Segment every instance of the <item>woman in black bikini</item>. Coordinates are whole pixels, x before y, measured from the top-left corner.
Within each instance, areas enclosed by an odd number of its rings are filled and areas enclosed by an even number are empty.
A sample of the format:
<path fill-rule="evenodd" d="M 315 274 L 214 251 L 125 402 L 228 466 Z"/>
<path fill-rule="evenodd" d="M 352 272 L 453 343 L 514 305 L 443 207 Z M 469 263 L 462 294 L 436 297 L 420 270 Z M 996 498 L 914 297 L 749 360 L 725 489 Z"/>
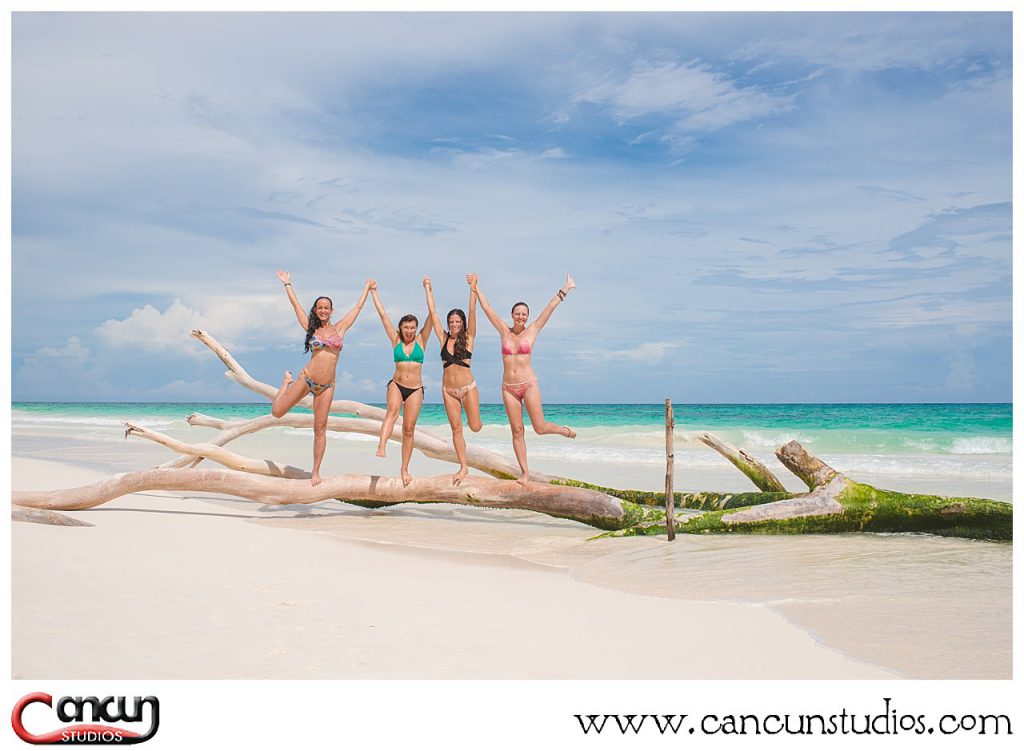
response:
<path fill-rule="evenodd" d="M 452 431 L 454 447 L 461 466 L 459 471 L 453 476 L 453 485 L 458 486 L 468 472 L 466 445 L 462 428 L 462 413 L 464 409 L 468 424 L 472 432 L 479 432 L 482 427 L 479 404 L 479 391 L 470 369 L 470 362 L 476 330 L 476 294 L 471 289 L 469 303 L 469 318 L 461 309 L 452 309 L 447 316 L 448 332 L 445 331 L 436 313 L 430 277 L 426 277 L 423 281 L 434 331 L 441 344 L 440 354 L 443 365 L 442 393 L 445 407 Z M 467 275 L 468 282 L 472 275 Z"/>
<path fill-rule="evenodd" d="M 283 283 L 299 323 L 306 332 L 305 351 L 312 353 L 309 363 L 301 372 L 298 380 L 294 380 L 291 372 L 287 371 L 272 404 L 272 414 L 279 419 L 309 393 L 313 395 L 314 429 L 313 465 L 311 483 L 314 487 L 322 481 L 319 472 L 325 451 L 327 421 L 334 392 L 336 370 L 345 332 L 352 326 L 359 314 L 375 281 L 368 280 L 356 305 L 336 325 L 329 322 L 334 309 L 329 297 L 317 297 L 307 315 L 292 288 L 289 272 L 278 270 L 277 275 Z"/>
<path fill-rule="evenodd" d="M 490 306 L 477 284 L 478 276 L 472 273 L 467 278 L 473 291 L 477 294 L 481 307 L 500 336 L 503 365 L 502 397 L 512 432 L 514 453 L 522 470 L 517 482 L 524 485 L 529 480 L 523 414 L 524 406 L 536 434 L 556 434 L 575 439 L 576 433 L 567 426 L 559 426 L 545 420 L 538 381 L 532 367 L 532 351 L 536 338 L 556 308 L 575 287 L 572 277 L 567 275 L 566 282 L 532 324 L 528 325 L 529 309 L 525 302 L 517 302 L 512 309 L 513 324 L 510 328 Z"/>
<path fill-rule="evenodd" d="M 429 316 L 422 330 L 418 332 L 418 319 L 413 315 L 404 315 L 395 329 L 378 295 L 375 283 L 370 288 L 374 303 L 393 348 L 395 367 L 394 375 L 387 385 L 387 408 L 381 431 L 376 456 L 386 457 L 386 444 L 391 435 L 400 410 L 403 414 L 401 475 L 404 486 L 413 481 L 408 468 L 411 456 L 416 422 L 423 402 L 424 390 L 422 379 L 422 368 L 425 346 L 430 334 L 432 317 Z"/>

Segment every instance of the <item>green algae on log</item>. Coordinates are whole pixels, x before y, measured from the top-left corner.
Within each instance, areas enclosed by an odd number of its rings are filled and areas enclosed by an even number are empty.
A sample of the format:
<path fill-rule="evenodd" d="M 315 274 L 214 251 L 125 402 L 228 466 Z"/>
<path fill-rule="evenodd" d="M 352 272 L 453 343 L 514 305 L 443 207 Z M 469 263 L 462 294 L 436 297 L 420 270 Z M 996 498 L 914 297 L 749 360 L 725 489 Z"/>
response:
<path fill-rule="evenodd" d="M 733 510 L 710 511 L 696 516 L 676 518 L 676 533 L 700 534 L 721 533 L 752 534 L 829 534 L 859 532 L 888 533 L 922 533 L 1001 542 L 1012 541 L 1012 504 L 984 499 L 910 494 L 879 489 L 872 486 L 853 482 L 836 497 L 840 509 L 832 513 L 772 518 L 742 518 Z M 645 523 L 631 528 L 607 533 L 601 536 L 655 535 L 665 533 L 665 525 L 650 517 Z"/>
<path fill-rule="evenodd" d="M 777 450 L 777 457 L 808 484 L 811 492 L 758 505 L 720 509 L 677 520 L 676 532 L 693 534 L 724 533 L 753 534 L 830 534 L 856 532 L 894 533 L 924 533 L 992 541 L 1012 541 L 1012 504 L 984 499 L 912 494 L 880 489 L 851 480 L 808 453 L 794 440 Z M 666 526 L 650 515 L 644 523 L 601 536 L 619 536 L 663 534 Z"/>

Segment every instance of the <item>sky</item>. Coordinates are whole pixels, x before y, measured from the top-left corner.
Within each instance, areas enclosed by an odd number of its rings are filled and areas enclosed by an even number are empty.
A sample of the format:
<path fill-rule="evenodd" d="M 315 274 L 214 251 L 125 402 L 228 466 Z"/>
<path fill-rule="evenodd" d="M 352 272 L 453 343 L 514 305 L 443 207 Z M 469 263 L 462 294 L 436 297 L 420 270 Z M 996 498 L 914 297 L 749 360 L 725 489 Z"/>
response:
<path fill-rule="evenodd" d="M 339 317 L 353 305 L 367 277 L 376 279 L 390 317 L 426 313 L 421 278 L 431 276 L 440 311 L 468 305 L 467 271 L 480 273 L 480 287 L 503 316 L 520 299 L 539 312 L 571 273 L 578 284 L 538 338 L 533 360 L 546 402 L 940 402 L 1011 401 L 1012 20 L 1009 13 L 16 13 L 12 18 L 12 398 L 16 401 L 258 401 L 223 377 L 224 366 L 188 333 L 202 327 L 227 346 L 252 376 L 271 384 L 304 366 L 303 335 L 274 271 L 287 268 L 303 305 L 328 294 Z M 370 303 L 345 339 L 335 397 L 380 403 L 394 366 L 384 330 Z M 483 402 L 499 402 L 499 337 L 481 313 L 473 363 Z M 428 402 L 440 400 L 438 342 L 431 340 L 424 372 Z"/>

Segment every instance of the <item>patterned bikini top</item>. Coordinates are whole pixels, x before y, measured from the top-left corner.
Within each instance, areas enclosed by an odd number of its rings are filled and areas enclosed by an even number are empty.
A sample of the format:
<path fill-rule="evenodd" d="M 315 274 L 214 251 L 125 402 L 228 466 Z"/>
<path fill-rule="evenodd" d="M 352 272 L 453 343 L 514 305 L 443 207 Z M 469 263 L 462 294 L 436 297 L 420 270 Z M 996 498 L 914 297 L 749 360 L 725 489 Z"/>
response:
<path fill-rule="evenodd" d="M 343 337 L 337 335 L 328 337 L 324 339 L 320 338 L 317 334 L 313 334 L 309 341 L 310 348 L 314 353 L 326 349 L 332 350 L 339 353 L 343 347 Z"/>

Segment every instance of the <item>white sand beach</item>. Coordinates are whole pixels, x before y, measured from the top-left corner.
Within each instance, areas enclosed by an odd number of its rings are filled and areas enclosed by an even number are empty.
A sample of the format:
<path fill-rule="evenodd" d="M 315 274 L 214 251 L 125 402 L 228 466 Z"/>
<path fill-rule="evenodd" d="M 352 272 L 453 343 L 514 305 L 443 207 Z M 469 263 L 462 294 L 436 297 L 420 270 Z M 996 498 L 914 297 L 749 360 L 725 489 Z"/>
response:
<path fill-rule="evenodd" d="M 564 569 L 528 563 L 512 556 L 438 551 L 402 545 L 361 542 L 316 532 L 318 508 L 276 511 L 257 504 L 142 492 L 72 516 L 93 523 L 93 527 L 58 527 L 25 523 L 13 524 L 12 669 L 14 678 L 774 678 L 889 678 L 894 672 L 858 662 L 816 643 L 809 634 L 763 607 L 636 595 L 594 586 L 569 577 Z M 72 487 L 104 478 L 102 473 L 49 461 L 14 458 L 12 472 L 17 490 Z M 670 654 L 643 645 L 677 644 Z M 384 518 L 384 513 L 359 510 L 356 516 Z"/>

